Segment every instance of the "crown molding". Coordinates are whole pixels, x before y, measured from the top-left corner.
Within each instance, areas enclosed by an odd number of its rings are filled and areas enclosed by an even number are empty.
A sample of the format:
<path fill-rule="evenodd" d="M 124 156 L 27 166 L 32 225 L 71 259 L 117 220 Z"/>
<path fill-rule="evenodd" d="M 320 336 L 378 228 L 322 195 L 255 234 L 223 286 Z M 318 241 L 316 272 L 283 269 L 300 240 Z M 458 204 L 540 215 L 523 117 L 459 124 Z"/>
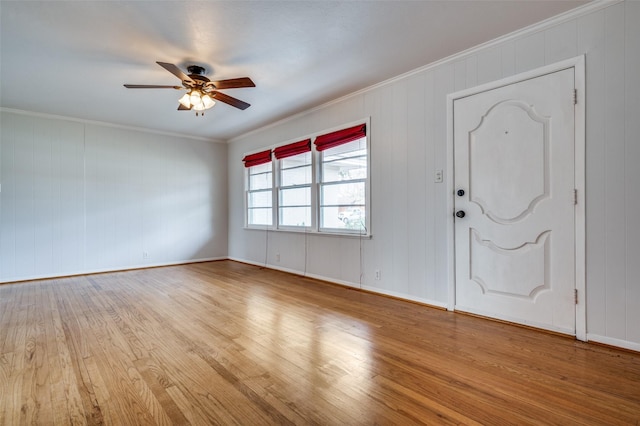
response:
<path fill-rule="evenodd" d="M 478 52 L 517 38 L 529 35 L 600 10 L 623 2 L 626 0 L 596 0 L 539 22 L 504 35 L 420 67 L 399 75 L 375 84 L 327 102 L 320 105 L 239 135 L 229 139 L 226 143 L 232 143 L 252 135 L 286 123 L 325 108 L 376 89 L 386 86 L 420 73 L 431 70 L 442 65 L 460 60 Z"/>
<path fill-rule="evenodd" d="M 28 111 L 4 107 L 0 107 L 0 112 L 4 112 L 41 118 L 59 120 L 106 127 L 135 131 L 139 132 L 186 139 L 202 141 L 211 143 L 226 144 L 227 142 L 223 140 L 199 137 L 195 136 L 163 131 L 140 127 L 123 125 L 100 121 L 83 119 L 44 113 Z"/>

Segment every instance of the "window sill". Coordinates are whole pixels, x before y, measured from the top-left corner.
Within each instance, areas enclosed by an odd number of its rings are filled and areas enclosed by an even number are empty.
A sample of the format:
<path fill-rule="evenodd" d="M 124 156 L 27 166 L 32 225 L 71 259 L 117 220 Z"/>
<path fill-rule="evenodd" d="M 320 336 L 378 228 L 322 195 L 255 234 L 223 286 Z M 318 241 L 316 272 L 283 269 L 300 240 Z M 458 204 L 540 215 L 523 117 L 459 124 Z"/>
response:
<path fill-rule="evenodd" d="M 247 230 L 260 231 L 264 231 L 279 232 L 301 234 L 319 236 L 338 237 L 345 238 L 372 239 L 373 235 L 372 234 L 358 233 L 348 233 L 337 230 L 335 232 L 331 231 L 327 231 L 305 230 L 289 228 L 283 229 L 284 228 L 266 227 L 248 226 L 244 226 L 243 229 Z"/>

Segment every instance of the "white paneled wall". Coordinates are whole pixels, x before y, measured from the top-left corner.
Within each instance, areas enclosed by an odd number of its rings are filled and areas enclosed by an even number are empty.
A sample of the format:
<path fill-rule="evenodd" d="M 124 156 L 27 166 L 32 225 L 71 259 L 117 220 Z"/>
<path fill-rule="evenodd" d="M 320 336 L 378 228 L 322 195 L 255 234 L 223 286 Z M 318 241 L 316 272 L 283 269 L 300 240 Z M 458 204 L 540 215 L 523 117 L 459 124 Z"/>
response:
<path fill-rule="evenodd" d="M 625 256 L 625 306 L 624 313 L 626 317 L 624 321 L 625 331 L 621 338 L 625 341 L 640 343 L 640 278 L 640 227 L 638 223 L 640 216 L 640 66 L 640 3 L 628 4 L 625 15 L 625 72 L 624 105 L 625 117 L 624 123 L 625 129 L 625 161 L 624 165 L 625 177 L 624 193 L 621 198 L 625 200 L 624 226 L 626 239 Z M 620 315 L 614 310 L 610 315 Z"/>
<path fill-rule="evenodd" d="M 227 145 L 87 123 L 2 111 L 0 117 L 0 282 L 165 264 L 224 257 L 227 253 Z"/>
<path fill-rule="evenodd" d="M 447 306 L 447 224 L 450 219 L 446 206 L 449 199 L 445 184 L 434 183 L 435 169 L 447 170 L 446 94 L 584 54 L 586 58 L 587 92 L 579 95 L 581 102 L 587 101 L 586 158 L 587 182 L 587 323 L 589 339 L 640 350 L 640 220 L 640 87 L 640 2 L 627 1 L 602 8 L 585 9 L 571 17 L 550 22 L 366 90 L 232 141 L 229 147 L 229 257 L 312 275 L 363 288 L 442 306 Z M 249 230 L 243 229 L 243 154 L 359 119 L 370 115 L 372 227 L 372 239 L 329 237 Z M 374 270 L 381 270 L 381 280 L 374 280 Z"/>

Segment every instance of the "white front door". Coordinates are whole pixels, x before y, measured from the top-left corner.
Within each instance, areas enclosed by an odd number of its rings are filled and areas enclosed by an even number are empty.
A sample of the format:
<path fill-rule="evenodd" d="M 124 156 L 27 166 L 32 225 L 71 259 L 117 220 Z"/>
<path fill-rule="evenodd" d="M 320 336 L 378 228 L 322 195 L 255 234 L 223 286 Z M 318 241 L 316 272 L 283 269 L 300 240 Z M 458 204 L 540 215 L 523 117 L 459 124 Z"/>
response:
<path fill-rule="evenodd" d="M 455 309 L 573 335 L 576 331 L 575 314 L 575 275 L 574 90 L 574 69 L 570 68 L 454 100 L 454 125 L 455 239 Z"/>

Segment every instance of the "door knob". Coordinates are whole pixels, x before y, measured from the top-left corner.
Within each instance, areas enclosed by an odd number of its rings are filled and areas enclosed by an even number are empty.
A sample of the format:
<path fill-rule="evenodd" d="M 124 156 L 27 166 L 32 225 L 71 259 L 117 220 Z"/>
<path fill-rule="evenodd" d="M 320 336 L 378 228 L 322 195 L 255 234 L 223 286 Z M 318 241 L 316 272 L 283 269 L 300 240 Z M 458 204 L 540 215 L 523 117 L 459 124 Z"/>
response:
<path fill-rule="evenodd" d="M 457 195 L 460 197 L 464 196 L 465 192 L 463 189 L 459 189 L 458 191 L 457 189 Z"/>
<path fill-rule="evenodd" d="M 464 218 L 466 214 L 465 213 L 464 211 L 460 210 L 456 212 L 455 215 L 458 218 Z"/>

